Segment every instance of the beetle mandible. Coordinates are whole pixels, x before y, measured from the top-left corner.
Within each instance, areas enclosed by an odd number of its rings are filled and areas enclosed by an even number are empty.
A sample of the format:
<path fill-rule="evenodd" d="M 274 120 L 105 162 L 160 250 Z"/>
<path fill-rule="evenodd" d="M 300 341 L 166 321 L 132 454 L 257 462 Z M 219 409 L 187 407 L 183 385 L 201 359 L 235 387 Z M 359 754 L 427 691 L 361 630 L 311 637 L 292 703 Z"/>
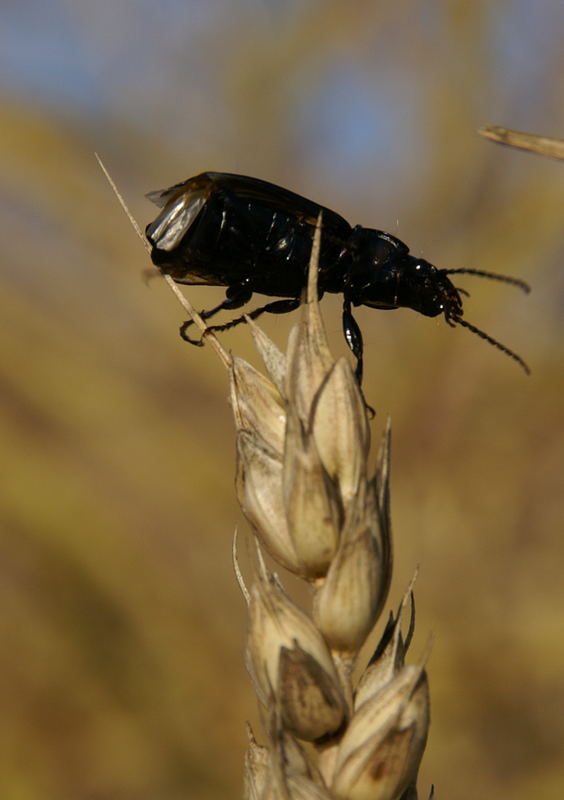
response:
<path fill-rule="evenodd" d="M 151 258 L 160 271 L 182 284 L 226 286 L 226 297 L 219 305 L 201 313 L 202 318 L 209 319 L 221 310 L 235 310 L 246 304 L 254 293 L 281 298 L 252 310 L 248 315 L 253 320 L 265 312 L 279 314 L 290 312 L 300 305 L 305 287 L 313 234 L 319 213 L 323 210 L 323 226 L 318 271 L 318 290 L 320 298 L 325 292 L 343 294 L 342 322 L 345 339 L 356 359 L 356 377 L 361 384 L 363 369 L 363 341 L 360 329 L 352 314 L 352 306 L 364 305 L 381 309 L 410 308 L 432 318 L 442 313 L 449 326 L 461 325 L 478 335 L 513 359 L 528 373 L 530 369 L 520 356 L 463 318 L 462 290 L 455 287 L 448 275 L 468 274 L 509 283 L 528 293 L 529 287 L 523 280 L 475 269 L 439 269 L 427 261 L 410 254 L 407 245 L 393 235 L 380 230 L 351 225 L 337 213 L 286 189 L 258 179 L 229 173 L 205 172 L 173 186 L 146 195 L 163 210 L 146 228 L 146 236 L 152 247 Z M 245 316 L 239 316 L 224 324 L 210 326 L 208 330 L 221 331 L 245 322 Z M 187 321 L 180 328 L 182 339 L 200 346 L 204 341 L 190 339 L 186 331 L 193 322 Z"/>

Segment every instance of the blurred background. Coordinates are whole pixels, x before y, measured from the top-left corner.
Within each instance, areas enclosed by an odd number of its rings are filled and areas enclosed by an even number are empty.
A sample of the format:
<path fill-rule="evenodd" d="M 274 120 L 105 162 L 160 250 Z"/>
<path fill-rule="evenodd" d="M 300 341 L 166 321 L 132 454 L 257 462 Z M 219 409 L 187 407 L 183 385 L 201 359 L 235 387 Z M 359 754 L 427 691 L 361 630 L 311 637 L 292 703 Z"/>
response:
<path fill-rule="evenodd" d="M 99 152 L 143 228 L 157 213 L 143 195 L 206 170 L 239 172 L 279 183 L 338 211 L 350 221 L 390 231 L 438 266 L 481 268 L 529 280 L 534 290 L 528 297 L 506 285 L 463 276 L 466 318 L 517 351 L 533 368 L 528 378 L 514 362 L 467 331 L 406 311 L 358 310 L 366 345 L 365 394 L 378 413 L 372 425 L 377 438 L 389 413 L 394 424 L 392 497 L 397 568 L 388 605 L 395 605 L 419 563 L 417 634 L 411 658 L 421 655 L 431 634 L 432 727 L 420 777 L 421 797 L 434 782 L 440 798 L 556 799 L 564 794 L 563 475 L 564 164 L 497 146 L 475 133 L 487 123 L 560 137 L 564 126 L 564 10 L 559 0 L 346 2 L 342 0 L 160 0 L 50 0 L 3 1 L 0 11 L 0 202 L 2 215 L 0 573 L 0 798 L 8 800 L 207 800 L 241 796 L 245 719 L 256 720 L 255 702 L 243 667 L 245 616 L 231 566 L 231 539 L 235 526 L 245 529 L 234 499 L 234 441 L 225 374 L 210 348 L 190 348 L 177 337 L 184 314 L 162 281 L 142 280 L 150 262 L 93 158 Z M 344 353 L 338 297 L 327 297 L 322 307 L 336 353 Z M 224 345 L 256 362 L 247 329 L 225 333 Z M 294 316 L 263 318 L 265 330 L 283 347 Z M 201 287 L 188 294 L 198 309 L 219 303 L 223 290 Z"/>

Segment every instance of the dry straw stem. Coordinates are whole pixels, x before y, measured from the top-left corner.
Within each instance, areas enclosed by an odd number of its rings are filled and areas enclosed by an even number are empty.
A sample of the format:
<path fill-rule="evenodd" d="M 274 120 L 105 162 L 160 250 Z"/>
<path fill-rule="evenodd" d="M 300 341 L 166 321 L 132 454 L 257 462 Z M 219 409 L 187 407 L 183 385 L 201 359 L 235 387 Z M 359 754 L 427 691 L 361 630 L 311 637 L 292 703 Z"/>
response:
<path fill-rule="evenodd" d="M 413 603 L 406 637 L 401 630 L 402 617 L 412 595 L 410 586 L 396 615 L 391 615 L 375 652 L 356 685 L 352 676 L 359 652 L 378 620 L 387 597 L 392 573 L 392 558 L 389 489 L 390 426 L 386 426 L 374 471 L 369 466 L 370 434 L 365 403 L 348 360 L 331 356 L 318 306 L 316 284 L 321 220 L 315 234 L 303 320 L 292 329 L 285 355 L 249 320 L 254 341 L 265 365 L 266 377 L 239 357 L 231 357 L 213 335 L 206 336 L 230 372 L 231 399 L 237 434 L 237 496 L 254 533 L 257 553 L 251 585 L 245 586 L 234 547 L 235 570 L 249 611 L 246 664 L 258 697 L 267 743 L 259 746 L 250 730 L 245 767 L 245 798 L 251 800 L 413 800 L 417 797 L 416 780 L 429 726 L 428 686 L 424 664 L 405 665 L 405 658 L 413 633 Z M 309 584 L 312 594 L 311 615 L 300 609 L 285 590 L 279 577 L 267 567 L 262 552 Z M 184 297 L 181 303 L 203 332 L 206 326 Z M 103 165 L 98 160 L 138 233 L 143 238 Z M 167 281 L 177 296 L 182 297 L 173 281 Z"/>
<path fill-rule="evenodd" d="M 564 159 L 564 139 L 551 137 L 547 137 L 536 134 L 531 134 L 510 129 L 496 125 L 490 125 L 479 128 L 478 133 L 482 136 L 503 145 L 536 153 L 537 154 L 559 159 Z"/>
<path fill-rule="evenodd" d="M 96 153 L 94 153 L 96 160 L 122 208 L 126 214 L 132 226 L 149 254 L 151 251 L 151 246 L 144 236 L 137 222 L 129 210 L 127 205 L 100 156 Z M 190 302 L 182 293 L 172 278 L 168 275 L 163 275 L 165 281 L 181 305 L 202 333 L 207 332 L 207 326 Z M 211 332 L 206 336 L 225 366 L 229 366 L 230 362 L 230 356 L 213 333 Z"/>

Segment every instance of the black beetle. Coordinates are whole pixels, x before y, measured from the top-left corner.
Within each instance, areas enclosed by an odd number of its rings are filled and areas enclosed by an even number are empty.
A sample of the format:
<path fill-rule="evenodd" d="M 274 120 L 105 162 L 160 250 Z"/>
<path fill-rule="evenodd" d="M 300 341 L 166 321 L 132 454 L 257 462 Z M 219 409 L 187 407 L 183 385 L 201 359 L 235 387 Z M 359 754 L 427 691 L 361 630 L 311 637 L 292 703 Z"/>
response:
<path fill-rule="evenodd" d="M 464 273 L 502 281 L 530 291 L 525 281 L 476 269 L 439 269 L 423 259 L 410 255 L 408 247 L 392 234 L 358 225 L 353 228 L 338 214 L 292 192 L 265 181 L 236 174 L 205 172 L 167 189 L 146 195 L 163 210 L 146 229 L 153 263 L 177 282 L 185 284 L 226 286 L 226 299 L 217 306 L 200 314 L 206 320 L 222 309 L 233 310 L 247 304 L 254 292 L 287 299 L 273 301 L 250 312 L 248 316 L 254 319 L 264 312 L 283 314 L 300 306 L 306 282 L 313 235 L 319 212 L 323 210 L 323 224 L 318 273 L 319 297 L 325 292 L 342 293 L 344 297 L 342 321 L 345 338 L 357 361 L 356 373 L 360 384 L 362 378 L 363 346 L 361 331 L 352 314 L 351 306 L 363 305 L 384 309 L 408 307 L 430 317 L 444 314 L 447 324 L 464 326 L 514 359 L 529 373 L 528 367 L 520 356 L 463 319 L 462 290 L 455 287 L 447 276 Z M 242 315 L 222 325 L 211 326 L 208 330 L 224 330 L 246 321 Z M 200 345 L 203 340 L 191 340 L 186 332 L 191 320 L 181 326 L 181 335 L 186 341 Z"/>

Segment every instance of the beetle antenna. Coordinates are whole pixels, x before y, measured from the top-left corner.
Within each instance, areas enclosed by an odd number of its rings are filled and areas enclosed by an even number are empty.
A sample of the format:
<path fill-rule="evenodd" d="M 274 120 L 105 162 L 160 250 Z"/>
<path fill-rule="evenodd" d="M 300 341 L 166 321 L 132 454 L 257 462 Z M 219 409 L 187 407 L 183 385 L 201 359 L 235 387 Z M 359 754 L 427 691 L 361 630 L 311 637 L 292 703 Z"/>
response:
<path fill-rule="evenodd" d="M 528 374 L 530 374 L 530 369 L 526 362 L 516 353 L 480 329 L 458 316 L 451 317 L 451 321 L 464 327 L 465 327 L 507 355 L 518 363 L 524 370 Z"/>
<path fill-rule="evenodd" d="M 475 269 L 466 268 L 468 269 L 461 268 L 463 269 L 446 269 L 440 270 L 445 274 L 468 274 L 495 280 L 513 285 L 520 289 L 526 293 L 530 293 L 530 286 L 525 281 L 512 277 Z"/>

